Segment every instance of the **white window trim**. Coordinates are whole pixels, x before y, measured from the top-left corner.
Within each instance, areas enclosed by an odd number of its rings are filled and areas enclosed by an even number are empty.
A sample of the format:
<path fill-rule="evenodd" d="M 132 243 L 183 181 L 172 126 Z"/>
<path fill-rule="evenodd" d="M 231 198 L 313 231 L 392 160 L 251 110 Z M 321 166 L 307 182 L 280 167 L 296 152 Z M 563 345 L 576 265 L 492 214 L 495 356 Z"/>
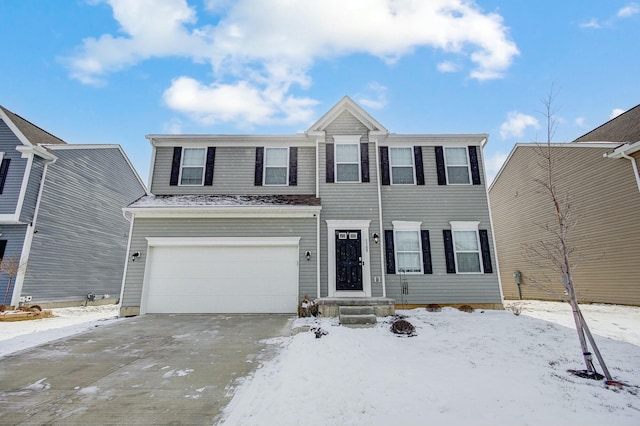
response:
<path fill-rule="evenodd" d="M 206 172 L 207 148 L 201 147 L 186 146 L 182 148 L 180 170 L 178 182 L 178 186 L 203 186 Z M 203 162 L 202 167 L 202 178 L 200 184 L 183 184 L 182 182 L 183 164 L 185 156 L 184 154 L 186 149 L 195 149 L 204 150 Z M 194 168 L 197 166 L 186 166 Z"/>
<path fill-rule="evenodd" d="M 456 268 L 456 274 L 463 274 L 476 275 L 484 273 L 484 268 L 481 248 L 478 229 L 479 227 L 479 221 L 451 221 L 450 223 L 452 234 L 452 243 L 453 247 L 455 264 Z M 458 264 L 457 253 L 455 242 L 455 231 L 471 231 L 475 232 L 478 250 L 477 251 L 479 258 L 480 272 L 460 272 L 458 269 Z M 468 253 L 471 251 L 465 251 L 462 253 Z"/>
<path fill-rule="evenodd" d="M 446 174 L 447 181 L 447 185 L 472 185 L 471 168 L 469 157 L 469 153 L 468 146 L 451 146 L 449 147 L 444 147 L 444 158 Z M 448 164 L 447 150 L 452 148 L 464 148 L 466 153 L 466 162 L 468 179 L 468 183 L 451 183 L 449 176 L 449 166 L 454 167 L 461 167 L 464 165 L 458 164 Z"/>
<path fill-rule="evenodd" d="M 389 161 L 390 181 L 391 185 L 416 185 L 417 180 L 416 175 L 415 159 L 414 156 L 413 147 L 400 146 L 398 147 L 389 147 Z M 393 174 L 393 168 L 391 152 L 394 149 L 409 149 L 410 151 L 411 164 L 395 165 L 397 167 L 407 167 L 411 166 L 413 171 L 413 183 L 394 183 Z"/>
<path fill-rule="evenodd" d="M 422 222 L 400 221 L 392 221 L 392 223 L 394 234 L 394 259 L 396 266 L 398 270 L 395 272 L 400 273 L 397 252 L 398 252 L 397 247 L 398 247 L 396 239 L 397 231 L 406 231 L 417 232 L 419 249 L 420 263 L 419 261 L 420 268 L 420 272 L 404 272 L 404 274 L 409 275 L 420 275 L 424 273 L 424 268 L 423 251 L 421 233 L 421 226 Z"/>
<path fill-rule="evenodd" d="M 289 147 L 282 147 L 271 146 L 267 147 L 264 147 L 263 175 L 263 186 L 289 186 L 289 179 L 290 167 L 289 169 L 290 161 L 290 151 Z M 269 184 L 266 182 L 267 176 L 267 151 L 270 149 L 286 149 L 287 151 L 286 171 L 285 184 Z"/>
<path fill-rule="evenodd" d="M 333 137 L 335 146 L 334 163 L 334 183 L 347 184 L 362 183 L 362 178 L 360 145 L 361 135 L 334 135 Z M 356 164 L 352 162 L 345 163 L 345 162 L 338 163 L 337 145 L 356 145 L 358 153 L 357 159 L 358 171 L 358 179 L 353 181 L 342 181 L 338 180 L 338 164 Z"/>
<path fill-rule="evenodd" d="M 371 220 L 326 220 L 327 229 L 328 271 L 328 297 L 371 297 L 372 293 L 371 286 L 371 268 L 369 238 L 368 237 Z M 364 263 L 362 267 L 363 279 L 363 291 L 340 291 L 336 290 L 336 259 L 335 230 L 361 230 L 361 249 L 362 258 Z"/>

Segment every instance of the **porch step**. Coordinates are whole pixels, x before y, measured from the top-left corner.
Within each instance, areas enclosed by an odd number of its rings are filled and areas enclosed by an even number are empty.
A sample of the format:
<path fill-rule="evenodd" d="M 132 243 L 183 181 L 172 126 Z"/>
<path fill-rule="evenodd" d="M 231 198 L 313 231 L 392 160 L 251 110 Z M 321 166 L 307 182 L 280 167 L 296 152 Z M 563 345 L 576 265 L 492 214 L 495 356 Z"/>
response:
<path fill-rule="evenodd" d="M 339 306 L 339 316 L 346 315 L 367 315 L 374 314 L 375 316 L 375 311 L 373 306 Z"/>
<path fill-rule="evenodd" d="M 375 314 L 350 315 L 345 314 L 341 314 L 339 317 L 340 325 L 369 325 L 376 324 L 377 318 Z"/>

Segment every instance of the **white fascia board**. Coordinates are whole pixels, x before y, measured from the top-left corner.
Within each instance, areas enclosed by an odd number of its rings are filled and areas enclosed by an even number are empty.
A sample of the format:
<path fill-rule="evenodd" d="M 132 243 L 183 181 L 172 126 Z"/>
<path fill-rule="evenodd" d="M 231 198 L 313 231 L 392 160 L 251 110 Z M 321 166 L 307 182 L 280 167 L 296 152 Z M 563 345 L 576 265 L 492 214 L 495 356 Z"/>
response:
<path fill-rule="evenodd" d="M 44 148 L 40 146 L 32 145 L 28 146 L 25 145 L 21 146 L 17 146 L 16 149 L 17 151 L 21 152 L 23 158 L 27 158 L 32 155 L 36 155 L 44 159 L 49 161 L 53 161 L 57 160 L 57 157 Z"/>
<path fill-rule="evenodd" d="M 0 214 L 0 225 L 17 225 L 26 224 L 19 221 L 19 215 L 17 214 Z"/>
<path fill-rule="evenodd" d="M 614 159 L 623 158 L 624 154 L 628 155 L 640 151 L 640 141 L 633 143 L 626 143 L 617 147 L 613 152 L 605 154 L 605 157 Z"/>
<path fill-rule="evenodd" d="M 13 122 L 4 112 L 0 107 L 0 117 L 15 135 L 20 141 L 23 145 L 28 146 L 34 146 L 24 135 Z"/>
<path fill-rule="evenodd" d="M 389 134 L 382 142 L 390 145 L 407 144 L 439 145 L 446 146 L 462 146 L 477 145 L 484 147 L 488 138 L 488 134 Z"/>
<path fill-rule="evenodd" d="M 146 135 L 152 146 L 165 147 L 188 146 L 198 145 L 207 146 L 248 146 L 253 147 L 267 144 L 271 145 L 294 146 L 311 146 L 315 141 L 302 134 L 296 134 L 294 135 Z"/>
<path fill-rule="evenodd" d="M 124 208 L 123 211 L 132 213 L 137 218 L 310 218 L 315 217 L 320 214 L 321 206 L 275 207 L 239 207 L 231 206 L 209 207 L 196 206 L 198 207 L 170 207 L 152 208 L 146 207 L 142 208 Z"/>
<path fill-rule="evenodd" d="M 259 246 L 299 246 L 300 237 L 146 237 L 149 247 L 162 247 L 160 246 L 176 247 L 180 246 L 185 247 L 236 247 Z"/>

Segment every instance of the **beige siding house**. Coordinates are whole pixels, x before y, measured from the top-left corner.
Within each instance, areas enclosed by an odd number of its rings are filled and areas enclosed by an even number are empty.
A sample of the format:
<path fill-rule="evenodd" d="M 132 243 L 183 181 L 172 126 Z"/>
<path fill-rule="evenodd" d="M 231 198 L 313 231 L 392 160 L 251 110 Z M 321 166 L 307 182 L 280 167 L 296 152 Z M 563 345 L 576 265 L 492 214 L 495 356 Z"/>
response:
<path fill-rule="evenodd" d="M 570 143 L 551 145 L 555 178 L 560 195 L 567 194 L 575 222 L 569 238 L 573 261 L 577 265 L 572 274 L 580 302 L 590 302 L 640 305 L 640 264 L 637 259 L 640 248 L 640 227 L 637 222 L 640 211 L 640 177 L 637 172 L 640 156 L 640 105 Z M 531 254 L 531 248 L 539 241 L 549 239 L 548 225 L 553 228 L 553 205 L 547 192 L 536 182 L 544 177 L 546 170 L 541 164 L 541 149 L 546 149 L 546 144 L 516 144 L 489 190 L 489 195 L 504 299 L 527 299 L 560 300 L 565 296 L 559 275 L 548 268 L 550 262 Z"/>

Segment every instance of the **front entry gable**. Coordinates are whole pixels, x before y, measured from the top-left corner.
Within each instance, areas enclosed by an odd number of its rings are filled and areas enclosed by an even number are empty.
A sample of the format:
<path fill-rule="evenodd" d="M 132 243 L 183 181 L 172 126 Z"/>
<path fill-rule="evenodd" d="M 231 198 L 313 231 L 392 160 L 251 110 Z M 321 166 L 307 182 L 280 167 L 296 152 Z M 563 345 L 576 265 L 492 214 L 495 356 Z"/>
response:
<path fill-rule="evenodd" d="M 343 114 L 347 112 L 358 120 L 368 130 L 370 134 L 386 135 L 390 132 L 367 112 L 363 109 L 349 97 L 345 96 L 333 107 L 308 129 L 306 133 L 310 135 L 314 135 L 323 134 L 326 129 Z"/>

